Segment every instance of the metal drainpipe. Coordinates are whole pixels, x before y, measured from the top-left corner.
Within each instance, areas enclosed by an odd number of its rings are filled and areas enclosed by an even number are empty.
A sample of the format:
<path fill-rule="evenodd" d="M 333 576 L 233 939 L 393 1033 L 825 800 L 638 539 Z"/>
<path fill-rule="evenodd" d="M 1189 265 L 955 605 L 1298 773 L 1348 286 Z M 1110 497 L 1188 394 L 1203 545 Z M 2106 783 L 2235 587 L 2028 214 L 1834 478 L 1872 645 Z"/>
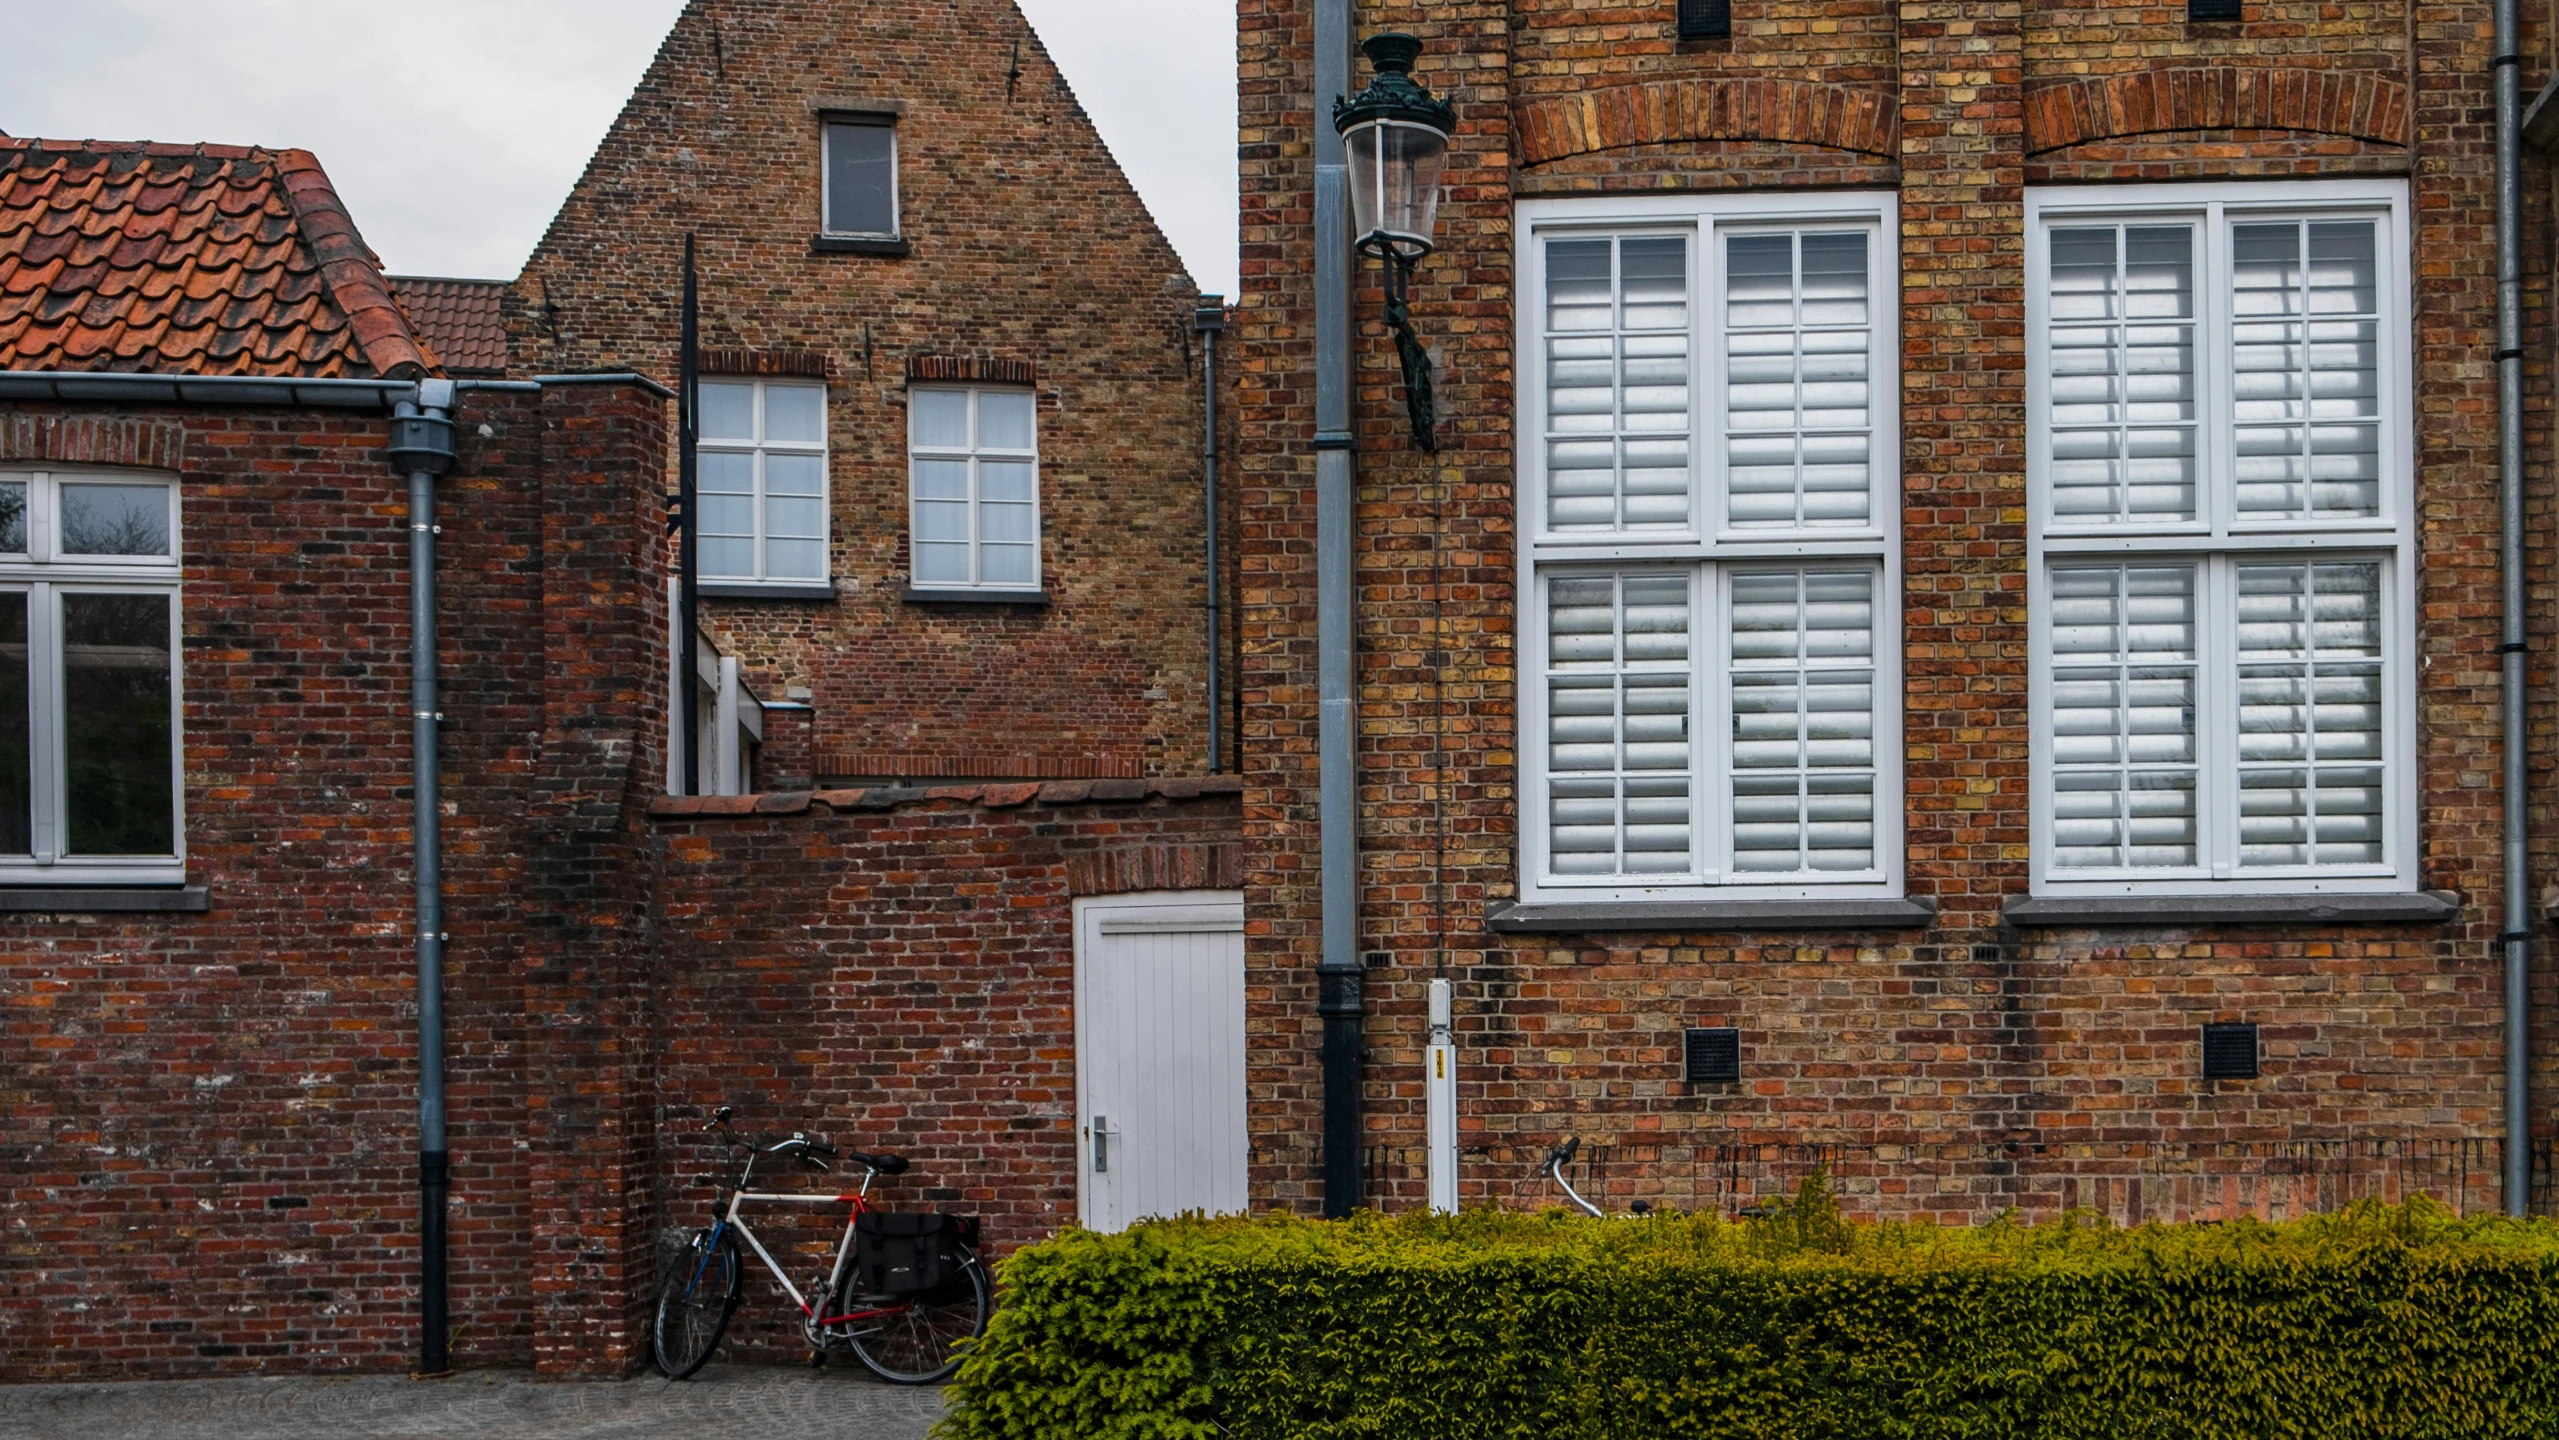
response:
<path fill-rule="evenodd" d="M 2521 315 L 2519 34 L 2516 0 L 2495 0 L 2494 56 L 2497 306 L 2497 351 L 2501 525 L 2501 602 L 2503 847 L 2506 1090 L 2504 1199 L 2508 1214 L 2522 1217 L 2528 1208 L 2530 1177 L 2528 979 L 2530 933 L 2527 814 L 2524 520 Z"/>
<path fill-rule="evenodd" d="M 694 235 L 688 232 L 684 242 L 680 308 L 679 375 L 677 388 L 679 471 L 677 504 L 679 529 L 678 560 L 679 594 L 676 643 L 680 693 L 670 697 L 682 734 L 670 737 L 678 760 L 679 796 L 701 794 L 700 776 L 698 511 L 698 403 L 699 399 L 698 292 Z"/>
<path fill-rule="evenodd" d="M 1359 951 L 1354 623 L 1355 443 L 1351 428 L 1350 214 L 1346 164 L 1341 139 L 1329 121 L 1332 102 L 1349 94 L 1354 36 L 1351 0 L 1316 0 L 1314 20 L 1315 97 L 1311 112 L 1315 146 L 1314 258 L 1315 263 L 1317 539 L 1321 948 L 1318 1009 L 1322 1019 L 1324 1215 L 1348 1216 L 1361 1201 L 1362 971 Z"/>
<path fill-rule="evenodd" d="M 453 465 L 453 381 L 420 380 L 413 400 L 396 403 L 387 454 L 395 470 L 407 473 L 410 498 L 412 648 L 413 827 L 418 1021 L 421 1334 L 419 1377 L 430 1378 L 449 1373 L 447 1288 L 446 1205 L 449 1177 L 443 1066 L 442 945 L 438 732 L 440 726 L 435 603 L 434 482 Z"/>
<path fill-rule="evenodd" d="M 1205 555 L 1207 636 L 1206 668 L 1207 768 L 1212 775 L 1222 770 L 1220 659 L 1221 646 L 1217 471 L 1219 452 L 1216 364 L 1216 347 L 1224 325 L 1223 296 L 1202 293 L 1194 310 L 1193 327 L 1202 339 L 1204 402 L 1203 476 L 1206 529 Z"/>

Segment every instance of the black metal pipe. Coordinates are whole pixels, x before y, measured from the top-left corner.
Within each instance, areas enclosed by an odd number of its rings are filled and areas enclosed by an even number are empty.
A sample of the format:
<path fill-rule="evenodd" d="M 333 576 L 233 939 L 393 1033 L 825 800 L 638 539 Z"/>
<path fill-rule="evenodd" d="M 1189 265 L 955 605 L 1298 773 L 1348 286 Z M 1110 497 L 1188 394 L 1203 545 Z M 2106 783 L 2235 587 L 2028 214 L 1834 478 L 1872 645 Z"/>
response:
<path fill-rule="evenodd" d="M 1192 324 L 1202 340 L 1204 401 L 1203 476 L 1206 529 L 1205 554 L 1207 638 L 1206 670 L 1207 768 L 1212 775 L 1222 770 L 1220 661 L 1223 639 L 1220 619 L 1219 514 L 1217 486 L 1219 447 L 1216 366 L 1217 343 L 1224 327 L 1223 296 L 1202 293 L 1195 310 Z"/>
<path fill-rule="evenodd" d="M 1319 1007 L 1323 1029 L 1321 1064 L 1323 1084 L 1322 1122 L 1324 1195 L 1322 1213 L 1326 1218 L 1343 1218 L 1354 1212 L 1363 1201 L 1362 1158 L 1364 975 L 1358 968 L 1323 967 L 1319 969 Z"/>
<path fill-rule="evenodd" d="M 684 246 L 677 399 L 679 435 L 679 602 L 676 683 L 681 693 L 675 698 L 681 733 L 673 738 L 678 774 L 678 795 L 699 794 L 698 759 L 699 713 L 698 567 L 697 560 L 698 305 L 694 234 L 687 233 Z"/>
<path fill-rule="evenodd" d="M 439 735 L 441 720 L 437 668 L 434 484 L 454 463 L 451 380 L 419 381 L 414 399 L 396 404 L 387 454 L 395 470 L 407 474 L 410 502 L 413 790 L 413 877 L 415 891 L 419 1077 L 420 1294 L 420 1377 L 435 1377 L 449 1372 L 446 1211 L 449 1176 L 443 1046 L 443 927 L 441 897 Z"/>
<path fill-rule="evenodd" d="M 449 1340 L 451 1329 L 449 1317 L 448 1225 L 449 1153 L 443 1150 L 421 1151 L 419 1177 L 420 1190 L 421 1340 L 419 1378 L 434 1378 L 450 1373 Z"/>

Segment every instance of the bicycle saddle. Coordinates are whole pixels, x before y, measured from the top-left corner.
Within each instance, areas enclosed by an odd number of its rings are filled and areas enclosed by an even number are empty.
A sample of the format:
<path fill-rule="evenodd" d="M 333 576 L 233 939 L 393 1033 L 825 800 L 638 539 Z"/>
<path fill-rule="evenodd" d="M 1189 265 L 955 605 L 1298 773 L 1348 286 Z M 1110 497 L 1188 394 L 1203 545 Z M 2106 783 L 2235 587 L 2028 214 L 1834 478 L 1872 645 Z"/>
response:
<path fill-rule="evenodd" d="M 846 1152 L 849 1159 L 884 1175 L 894 1175 L 902 1173 L 909 1168 L 909 1160 L 897 1155 L 866 1153 L 857 1150 Z"/>

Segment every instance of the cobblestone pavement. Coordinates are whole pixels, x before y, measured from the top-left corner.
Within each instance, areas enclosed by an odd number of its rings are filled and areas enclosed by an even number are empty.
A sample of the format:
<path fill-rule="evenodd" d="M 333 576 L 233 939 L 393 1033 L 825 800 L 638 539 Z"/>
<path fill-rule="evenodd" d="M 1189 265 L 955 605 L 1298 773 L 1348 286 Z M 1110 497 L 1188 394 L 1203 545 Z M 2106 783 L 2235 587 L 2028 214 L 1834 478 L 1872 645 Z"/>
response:
<path fill-rule="evenodd" d="M 0 1385 L 0 1440 L 75 1437 L 86 1440 L 338 1440 L 689 1440 L 718 1436 L 770 1436 L 790 1440 L 921 1440 L 944 1409 L 939 1389 L 890 1386 L 840 1364 L 823 1371 L 714 1363 L 689 1381 L 673 1385 L 654 1375 L 621 1382 L 536 1381 L 521 1372 L 469 1372 L 432 1384 L 387 1376 L 259 1378 Z"/>

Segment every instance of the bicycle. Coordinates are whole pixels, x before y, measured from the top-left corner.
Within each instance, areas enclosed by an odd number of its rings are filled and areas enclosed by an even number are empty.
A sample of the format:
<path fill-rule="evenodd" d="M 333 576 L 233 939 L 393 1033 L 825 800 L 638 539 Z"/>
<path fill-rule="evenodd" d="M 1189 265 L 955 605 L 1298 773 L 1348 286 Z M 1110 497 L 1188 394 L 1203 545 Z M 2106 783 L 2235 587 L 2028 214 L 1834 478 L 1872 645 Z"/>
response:
<path fill-rule="evenodd" d="M 1580 1142 L 1578 1137 L 1573 1137 L 1550 1150 L 1540 1168 L 1550 1181 L 1562 1189 L 1573 1205 L 1591 1217 L 1599 1217 L 1603 1212 L 1582 1196 L 1565 1176 L 1564 1169 L 1575 1159 Z"/>
<path fill-rule="evenodd" d="M 1594 1218 L 1602 1217 L 1603 1211 L 1579 1193 L 1563 1172 L 1577 1156 L 1580 1143 L 1579 1137 L 1573 1137 L 1548 1151 L 1539 1169 L 1551 1182 L 1560 1188 L 1573 1205 L 1585 1214 Z M 1647 1200 L 1638 1199 L 1631 1203 L 1627 1214 L 1640 1219 L 1650 1214 L 1653 1208 Z"/>
<path fill-rule="evenodd" d="M 760 1155 L 791 1159 L 816 1172 L 829 1172 L 837 1149 L 800 1133 L 762 1149 L 727 1130 L 734 1108 L 722 1105 L 704 1131 L 718 1133 L 725 1148 L 743 1158 L 734 1181 L 715 1192 L 714 1225 L 692 1233 L 684 1252 L 662 1279 L 651 1339 L 657 1368 L 672 1381 L 697 1373 L 716 1348 L 740 1299 L 742 1271 L 738 1242 L 741 1236 L 802 1312 L 802 1331 L 818 1362 L 830 1348 L 847 1347 L 875 1374 L 895 1384 L 927 1384 L 943 1379 L 957 1369 L 959 1344 L 984 1333 L 992 1310 L 989 1281 L 974 1248 L 973 1225 L 959 1217 L 894 1215 L 874 1208 L 865 1197 L 876 1176 L 902 1174 L 910 1165 L 903 1156 L 847 1151 L 844 1157 L 866 1169 L 861 1188 L 850 1194 L 755 1192 L 748 1188 Z M 740 1211 L 749 1202 L 791 1205 L 847 1205 L 850 1213 L 833 1264 L 802 1292 L 747 1225 Z M 857 1279 L 878 1282 L 868 1289 L 857 1288 Z"/>

